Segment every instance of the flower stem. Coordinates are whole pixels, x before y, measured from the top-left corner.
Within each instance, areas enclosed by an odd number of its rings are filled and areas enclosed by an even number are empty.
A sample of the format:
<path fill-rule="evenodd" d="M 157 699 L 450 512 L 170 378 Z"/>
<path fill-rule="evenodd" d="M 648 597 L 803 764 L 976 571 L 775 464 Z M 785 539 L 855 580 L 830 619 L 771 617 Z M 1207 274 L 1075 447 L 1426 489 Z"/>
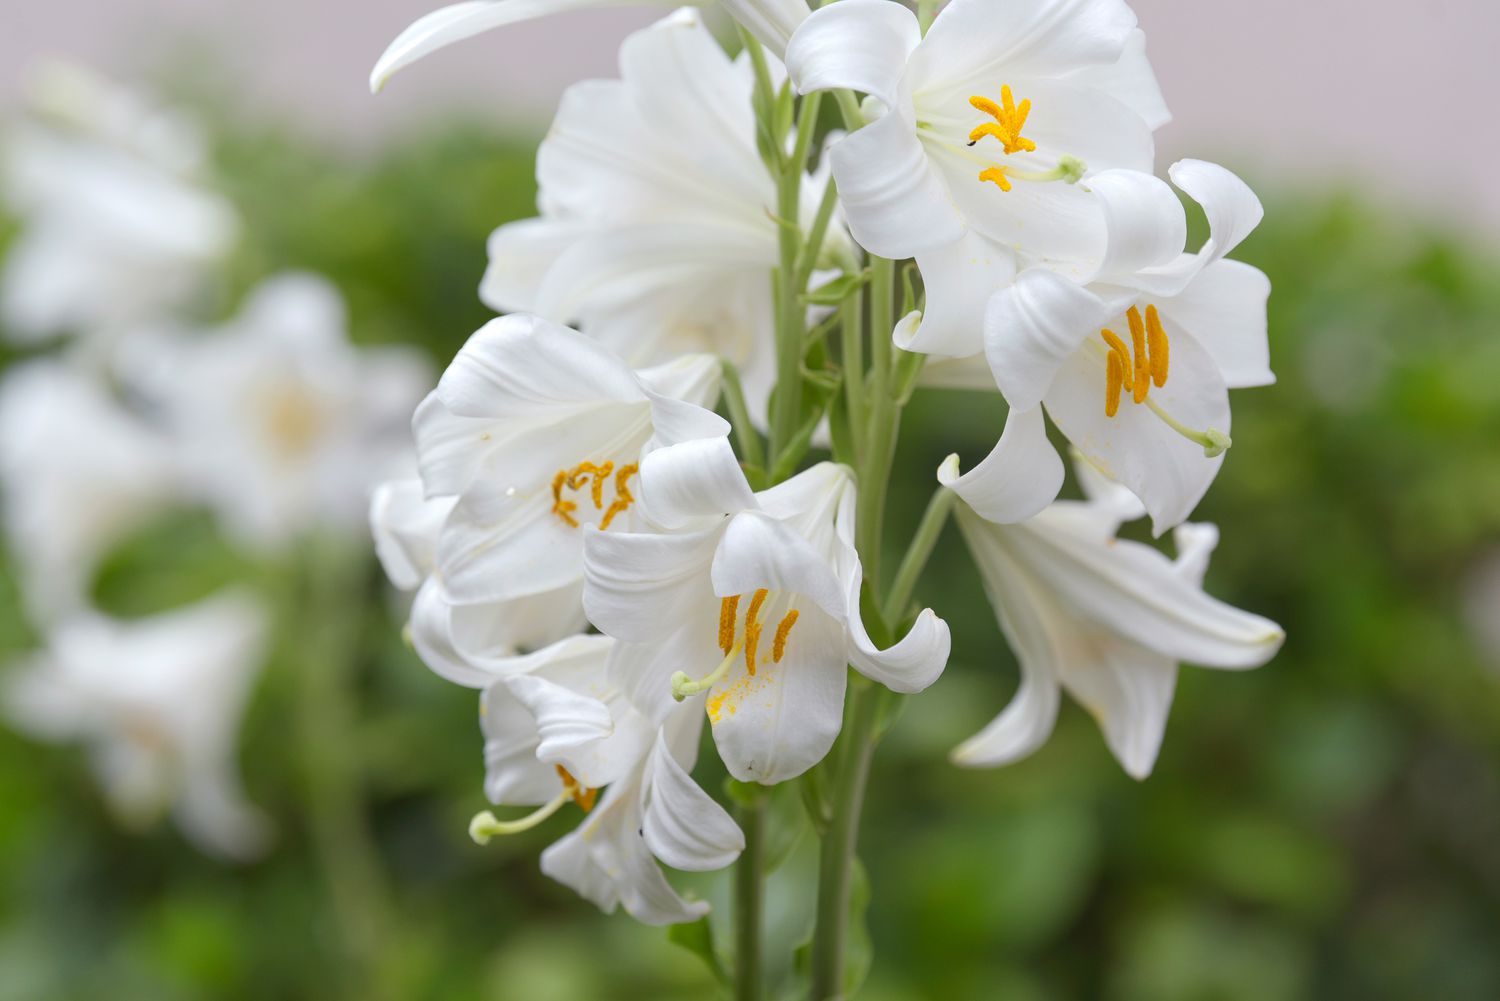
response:
<path fill-rule="evenodd" d="M 953 508 L 957 495 L 950 489 L 940 486 L 932 496 L 899 568 L 884 607 L 885 620 L 893 626 L 897 625 L 913 593 L 917 582 L 926 566 L 935 545 Z"/>
<path fill-rule="evenodd" d="M 871 377 L 868 420 L 863 453 L 859 458 L 858 475 L 859 490 L 856 540 L 868 584 L 875 594 L 880 593 L 881 567 L 885 500 L 900 418 L 891 387 L 894 274 L 894 261 L 873 257 L 870 266 L 870 335 Z"/>
<path fill-rule="evenodd" d="M 736 864 L 734 876 L 736 944 L 735 979 L 735 1001 L 761 1001 L 764 994 L 764 976 L 762 958 L 762 940 L 764 889 L 764 838 L 766 795 L 758 789 L 738 800 L 737 818 L 745 839 L 745 847 Z"/>
<path fill-rule="evenodd" d="M 816 925 L 812 953 L 812 1001 L 834 1001 L 845 997 L 845 963 L 847 947 L 850 891 L 864 794 L 877 737 L 875 728 L 880 692 L 874 684 L 855 678 L 852 682 L 833 803 L 831 824 L 821 844 Z"/>

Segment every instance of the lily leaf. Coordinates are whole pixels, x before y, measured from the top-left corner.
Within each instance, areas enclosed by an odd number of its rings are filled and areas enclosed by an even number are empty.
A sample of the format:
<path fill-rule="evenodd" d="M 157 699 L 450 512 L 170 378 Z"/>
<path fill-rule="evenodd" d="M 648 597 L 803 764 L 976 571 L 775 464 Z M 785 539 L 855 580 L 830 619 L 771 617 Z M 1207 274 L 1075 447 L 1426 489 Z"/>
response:
<path fill-rule="evenodd" d="M 715 979 L 721 984 L 727 986 L 730 982 L 729 974 L 714 948 L 712 930 L 709 917 L 705 916 L 696 922 L 675 924 L 668 927 L 667 936 L 669 941 L 693 953 L 702 959 Z"/>

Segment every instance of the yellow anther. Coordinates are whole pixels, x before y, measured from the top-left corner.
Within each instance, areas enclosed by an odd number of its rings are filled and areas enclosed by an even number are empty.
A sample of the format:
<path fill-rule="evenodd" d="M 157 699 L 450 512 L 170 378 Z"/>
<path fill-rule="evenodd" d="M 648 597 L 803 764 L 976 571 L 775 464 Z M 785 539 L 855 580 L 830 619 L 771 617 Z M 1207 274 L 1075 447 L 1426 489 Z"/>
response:
<path fill-rule="evenodd" d="M 602 496 L 604 487 L 608 478 L 613 471 L 615 465 L 611 462 L 606 462 L 595 470 L 592 491 L 592 500 L 597 510 L 602 510 L 604 506 Z"/>
<path fill-rule="evenodd" d="M 987 136 L 995 138 L 1001 142 L 1007 156 L 1022 152 L 1035 152 L 1036 143 L 1020 135 L 1031 109 L 1031 102 L 1025 99 L 1017 107 L 1010 86 L 1006 85 L 1001 88 L 1001 103 L 999 104 L 988 98 L 976 95 L 970 98 L 971 106 L 995 119 L 995 123 L 984 123 L 974 129 L 969 136 L 970 146 Z"/>
<path fill-rule="evenodd" d="M 629 464 L 620 468 L 616 474 L 614 484 L 616 497 L 600 523 L 600 530 L 607 530 L 617 515 L 629 509 L 636 500 L 628 487 L 630 479 L 637 473 L 639 468 L 637 464 Z"/>
<path fill-rule="evenodd" d="M 721 599 L 721 604 L 718 635 L 718 642 L 720 650 L 727 656 L 733 649 L 737 627 L 737 613 L 740 596 L 736 595 Z"/>
<path fill-rule="evenodd" d="M 1134 404 L 1146 403 L 1153 383 L 1158 389 L 1167 383 L 1170 358 L 1170 344 L 1156 306 L 1147 304 L 1144 316 L 1138 307 L 1132 305 L 1125 314 L 1131 333 L 1131 344 L 1127 346 L 1123 339 L 1107 328 L 1100 331 L 1107 346 L 1105 411 L 1109 418 L 1117 415 L 1122 390 L 1129 392 Z"/>
<path fill-rule="evenodd" d="M 1003 191 L 1008 192 L 1012 190 L 1012 185 L 1003 168 L 998 166 L 991 166 L 979 173 L 979 181 L 984 182 L 993 182 Z"/>
<path fill-rule="evenodd" d="M 579 523 L 572 513 L 577 510 L 577 505 L 573 501 L 564 499 L 562 495 L 564 488 L 568 486 L 569 476 L 567 470 L 557 472 L 552 485 L 552 493 L 554 500 L 552 512 L 570 526 L 575 528 L 579 527 Z"/>
<path fill-rule="evenodd" d="M 779 623 L 773 640 L 773 662 L 779 663 L 784 657 L 787 640 L 791 630 L 800 616 L 800 612 L 796 609 L 791 609 Z"/>
<path fill-rule="evenodd" d="M 1151 379 L 1144 321 L 1138 308 L 1132 306 L 1127 313 L 1127 318 L 1131 332 L 1134 355 L 1134 369 L 1132 375 L 1133 400 L 1137 404 L 1143 403 L 1148 395 L 1151 383 Z"/>
<path fill-rule="evenodd" d="M 595 805 L 599 792 L 598 788 L 586 788 L 580 783 L 561 765 L 555 765 L 556 770 L 563 783 L 566 794 L 571 799 L 586 813 L 590 812 Z"/>
<path fill-rule="evenodd" d="M 758 645 L 762 629 L 758 619 L 761 608 L 769 593 L 767 589 L 761 588 L 754 592 L 746 616 L 745 660 L 747 672 L 750 676 L 755 676 Z"/>
<path fill-rule="evenodd" d="M 637 464 L 629 464 L 616 469 L 613 462 L 607 461 L 600 464 L 586 461 L 571 469 L 559 470 L 553 480 L 551 488 L 553 499 L 552 511 L 570 527 L 577 528 L 581 525 L 576 515 L 579 506 L 573 499 L 563 497 L 566 491 L 577 492 L 588 487 L 594 508 L 605 512 L 599 524 L 600 530 L 607 530 L 615 518 L 633 505 L 635 499 L 629 488 L 629 481 L 638 471 Z M 612 475 L 615 497 L 606 510 L 603 492 Z"/>
<path fill-rule="evenodd" d="M 1111 351 L 1107 358 L 1107 376 L 1105 410 L 1106 416 L 1113 419 L 1118 413 L 1123 385 L 1123 377 L 1124 367 L 1117 352 Z"/>
<path fill-rule="evenodd" d="M 1157 388 L 1164 387 L 1168 377 L 1170 356 L 1170 344 L 1161 322 L 1158 310 L 1154 303 L 1146 307 L 1145 315 L 1152 377 Z"/>

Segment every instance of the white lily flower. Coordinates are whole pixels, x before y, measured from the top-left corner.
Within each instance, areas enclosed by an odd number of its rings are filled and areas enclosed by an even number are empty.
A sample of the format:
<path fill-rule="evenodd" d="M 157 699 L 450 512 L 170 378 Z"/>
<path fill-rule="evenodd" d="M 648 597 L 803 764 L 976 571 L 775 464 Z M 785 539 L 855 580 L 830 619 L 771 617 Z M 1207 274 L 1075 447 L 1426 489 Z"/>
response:
<path fill-rule="evenodd" d="M 587 625 L 581 606 L 582 580 L 558 589 L 497 602 L 457 604 L 450 600 L 436 571 L 436 554 L 441 533 L 458 500 L 457 496 L 426 498 L 420 478 L 381 483 L 372 496 L 370 517 L 377 553 L 390 581 L 400 590 L 415 592 L 408 633 L 418 656 L 438 675 L 460 684 L 481 687 L 515 658 L 581 632 Z"/>
<path fill-rule="evenodd" d="M 52 633 L 47 647 L 4 678 L 2 708 L 15 727 L 40 739 L 58 742 L 78 740 L 89 744 L 101 785 L 121 818 L 133 824 L 150 823 L 170 807 L 185 834 L 208 853 L 235 859 L 253 858 L 264 848 L 269 832 L 266 820 L 244 800 L 235 765 L 236 733 L 258 668 L 269 614 L 250 596 L 236 593 L 216 597 L 187 608 L 143 621 L 118 621 L 87 613 L 61 623 Z"/>
<path fill-rule="evenodd" d="M 1002 284 L 1016 250 L 1048 260 L 1106 262 L 1122 253 L 1110 247 L 1112 220 L 1092 193 L 1099 172 L 1151 172 L 1154 154 L 1152 131 L 1169 120 L 1131 10 L 1122 0 L 954 0 L 941 10 L 924 38 L 912 11 L 890 0 L 845 0 L 816 9 L 794 35 L 787 52 L 787 68 L 800 92 L 846 87 L 867 94 L 866 115 L 875 119 L 832 147 L 833 172 L 851 231 L 870 253 L 894 259 L 916 257 L 923 273 L 969 286 Z M 950 299 L 929 283 L 929 304 Z"/>
<path fill-rule="evenodd" d="M 424 57 L 450 45 L 491 30 L 550 15 L 592 8 L 678 6 L 678 0 L 468 0 L 436 9 L 415 21 L 392 42 L 377 62 L 370 76 L 370 90 L 377 94 L 397 72 Z M 806 0 L 719 0 L 726 11 L 780 58 L 794 30 L 810 13 Z"/>
<path fill-rule="evenodd" d="M 848 468 L 826 462 L 760 494 L 752 493 L 726 440 L 721 437 L 681 442 L 652 452 L 642 463 L 643 501 L 652 519 L 677 534 L 590 533 L 586 541 L 585 607 L 593 624 L 619 641 L 610 670 L 637 708 L 655 720 L 670 712 L 677 701 L 704 690 L 716 744 L 732 776 L 772 785 L 799 775 L 825 757 L 841 726 L 848 665 L 898 692 L 917 692 L 934 682 L 945 666 L 950 644 L 948 626 L 930 610 L 924 610 L 906 637 L 889 650 L 878 650 L 866 633 L 858 606 L 863 571 L 854 546 L 855 487 Z"/>
<path fill-rule="evenodd" d="M 1212 599 L 1202 590 L 1202 580 L 1219 533 L 1211 525 L 1182 525 L 1175 535 L 1179 555 L 1175 563 L 1153 547 L 1115 537 L 1122 519 L 1139 515 L 1142 509 L 1129 492 L 1090 472 L 1080 471 L 1095 497 L 1087 502 L 1056 502 L 1028 522 L 998 525 L 960 504 L 956 518 L 977 564 L 1002 630 L 1021 664 L 1022 684 L 1014 700 L 992 724 L 954 750 L 954 762 L 975 768 L 1012 763 L 1036 751 L 1053 732 L 1061 689 L 1065 689 L 1096 718 L 1114 755 L 1131 776 L 1143 779 L 1152 769 L 1162 741 L 1180 661 L 1223 669 L 1250 669 L 1266 663 L 1280 647 L 1285 635 L 1277 624 Z M 950 487 L 958 484 L 956 456 L 939 471 L 939 480 Z"/>
<path fill-rule="evenodd" d="M 497 312 L 532 312 L 560 322 L 573 322 L 636 366 L 662 363 L 687 352 L 707 352 L 726 358 L 739 368 L 755 418 L 760 419 L 775 373 L 772 273 L 779 259 L 776 184 L 758 154 L 752 100 L 753 76 L 747 61 L 731 61 L 694 12 L 686 9 L 626 38 L 620 53 L 621 80 L 580 82 L 568 90 L 537 159 L 541 217 L 501 226 L 489 240 L 490 263 L 480 295 Z M 801 223 L 809 229 L 821 194 L 822 180 L 810 177 L 805 181 Z M 847 252 L 847 239 L 834 224 L 825 243 L 830 252 Z"/>
<path fill-rule="evenodd" d="M 169 443 L 113 399 L 103 386 L 56 360 L 35 360 L 9 370 L 0 384 L 0 481 L 4 494 L 3 516 L 8 542 L 25 577 L 23 595 L 37 622 L 46 623 L 86 608 L 98 562 L 110 547 L 168 505 L 183 492 Z"/>
<path fill-rule="evenodd" d="M 1214 480 L 1230 442 L 1229 389 L 1273 383 L 1268 358 L 1266 311 L 1270 283 L 1258 269 L 1223 258 L 1260 223 L 1262 208 L 1251 190 L 1232 173 L 1214 164 L 1186 159 L 1170 168 L 1171 179 L 1203 205 L 1210 222 L 1210 238 L 1197 254 L 1180 253 L 1166 265 L 1139 270 L 1112 283 L 1082 287 L 1046 268 L 1030 268 L 990 300 L 984 330 L 984 347 L 992 377 L 1012 408 L 1005 437 L 1019 439 L 1008 462 L 992 462 L 968 474 L 972 499 L 990 491 L 997 496 L 974 502 L 981 513 L 995 521 L 1023 521 L 1054 498 L 1062 480 L 1060 463 L 1045 439 L 1039 404 L 1093 465 L 1134 491 L 1146 505 L 1158 535 L 1186 519 Z"/>
<path fill-rule="evenodd" d="M 184 120 L 78 67 L 54 63 L 37 75 L 32 88 L 32 115 L 9 130 L 0 171 L 0 192 L 22 223 L 21 235 L 9 250 L 0 284 L 0 312 L 9 338 L 32 342 L 63 332 L 110 336 L 185 300 L 201 287 L 207 269 L 230 250 L 240 225 L 229 203 L 201 185 L 205 156 L 201 136 Z"/>
<path fill-rule="evenodd" d="M 576 586 L 583 578 L 583 529 L 592 526 L 611 533 L 638 529 L 637 480 L 641 451 L 657 436 L 677 437 L 727 433 L 727 423 L 703 407 L 717 400 L 720 365 L 706 355 L 684 356 L 669 364 L 635 372 L 602 345 L 567 328 L 531 316 L 515 315 L 494 320 L 470 338 L 414 419 L 423 484 L 429 498 L 457 498 L 440 531 L 435 551 L 435 574 L 448 601 L 461 606 L 505 602 Z"/>
<path fill-rule="evenodd" d="M 485 686 L 480 716 L 485 735 L 486 795 L 495 806 L 537 808 L 519 819 L 503 821 L 488 811 L 475 817 L 470 833 L 478 842 L 531 829 L 572 803 L 588 815 L 576 830 L 542 854 L 542 870 L 609 912 L 620 904 L 638 920 L 655 925 L 695 920 L 709 909 L 706 903 L 684 901 L 668 883 L 656 860 L 681 870 L 706 871 L 730 865 L 744 847 L 744 836 L 730 816 L 690 778 L 702 728 L 701 703 L 680 708 L 659 725 L 646 720 L 607 679 L 607 660 L 615 641 L 598 635 L 572 637 L 536 653 L 501 663 L 475 664 L 472 684 Z"/>
<path fill-rule="evenodd" d="M 357 349 L 347 341 L 345 308 L 337 291 L 323 279 L 308 275 L 284 275 L 262 284 L 235 320 L 202 336 L 137 341 L 126 360 L 145 395 L 161 408 L 196 490 L 219 511 L 228 528 L 244 542 L 259 547 L 282 545 L 315 524 L 337 527 L 355 524 L 376 480 L 409 449 L 406 420 L 431 378 L 425 361 L 405 348 Z"/>

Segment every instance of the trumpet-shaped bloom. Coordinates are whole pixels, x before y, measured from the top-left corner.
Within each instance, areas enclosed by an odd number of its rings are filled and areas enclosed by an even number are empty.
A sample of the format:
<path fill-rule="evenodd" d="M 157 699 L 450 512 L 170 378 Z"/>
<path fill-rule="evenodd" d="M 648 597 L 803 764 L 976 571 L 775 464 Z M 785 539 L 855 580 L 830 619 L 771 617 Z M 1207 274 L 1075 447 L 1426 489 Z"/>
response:
<path fill-rule="evenodd" d="M 676 6 L 676 0 L 468 0 L 436 9 L 413 23 L 390 44 L 372 71 L 370 81 L 371 92 L 379 92 L 395 73 L 424 57 L 447 46 L 494 29 L 558 13 L 601 7 Z M 791 34 L 810 12 L 805 0 L 720 0 L 725 10 L 779 57 L 784 53 Z"/>
<path fill-rule="evenodd" d="M 593 624 L 618 640 L 610 669 L 639 710 L 656 720 L 673 710 L 676 700 L 707 690 L 707 711 L 720 754 L 736 779 L 772 784 L 800 775 L 824 757 L 840 729 L 848 665 L 899 692 L 917 692 L 934 682 L 945 666 L 950 644 L 948 626 L 930 610 L 923 611 L 906 637 L 888 651 L 874 647 L 858 610 L 862 571 L 854 545 L 855 486 L 847 468 L 826 462 L 760 494 L 752 493 L 723 437 L 681 442 L 651 453 L 643 462 L 641 496 L 651 518 L 674 534 L 589 533 L 586 543 L 585 607 Z"/>
<path fill-rule="evenodd" d="M 940 12 L 924 38 L 910 9 L 889 0 L 845 0 L 816 10 L 795 33 L 787 51 L 788 69 L 800 92 L 844 87 L 871 95 L 865 107 L 876 119 L 831 148 L 833 171 L 852 234 L 871 253 L 898 259 L 932 253 L 951 260 L 921 261 L 924 274 L 951 263 L 980 276 L 1011 267 L 1009 251 L 1055 260 L 1105 260 L 1109 221 L 1081 179 L 1086 173 L 1118 169 L 1150 173 L 1154 154 L 1152 130 L 1168 120 L 1133 13 L 1122 0 L 954 0 Z"/>
<path fill-rule="evenodd" d="M 269 280 L 254 293 L 239 316 L 222 328 L 200 336 L 143 339 L 133 344 L 127 363 L 145 395 L 157 404 L 179 449 L 193 488 L 217 509 L 229 529 L 244 542 L 260 547 L 281 545 L 316 524 L 337 527 L 355 524 L 374 484 L 408 450 L 406 420 L 431 378 L 425 362 L 405 348 L 356 349 L 347 342 L 344 306 L 335 289 L 314 276 L 289 275 Z"/>
<path fill-rule="evenodd" d="M 526 311 L 576 325 L 635 365 L 659 364 L 686 352 L 707 352 L 729 359 L 741 370 L 750 403 L 758 417 L 774 375 L 774 326 L 771 273 L 778 260 L 775 184 L 757 151 L 750 66 L 730 59 L 692 11 L 683 10 L 629 37 L 620 49 L 621 80 L 583 82 L 570 87 L 537 157 L 541 217 L 501 226 L 490 239 L 490 265 L 480 292 L 486 303 L 499 311 Z M 804 227 L 811 224 L 822 186 L 809 177 L 802 201 Z M 829 235 L 829 249 L 848 248 L 836 224 Z"/>
<path fill-rule="evenodd" d="M 994 381 L 1013 409 L 1006 435 L 1030 441 L 1022 456 L 970 473 L 976 495 L 987 488 L 1012 498 L 1025 486 L 1026 499 L 1002 512 L 975 504 L 986 517 L 999 521 L 1023 520 L 1055 497 L 1062 466 L 1043 436 L 1039 404 L 1091 463 L 1135 492 L 1145 504 L 1159 534 L 1185 520 L 1214 480 L 1231 440 L 1228 389 L 1264 385 L 1274 381 L 1268 362 L 1266 315 L 1269 282 L 1256 268 L 1223 259 L 1261 221 L 1261 207 L 1251 190 L 1225 168 L 1199 161 L 1181 161 L 1170 170 L 1173 181 L 1202 203 L 1211 225 L 1210 239 L 1196 254 L 1181 253 L 1165 265 L 1139 270 L 1116 283 L 1079 286 L 1049 269 L 1028 269 L 990 301 L 984 331 L 985 352 Z"/>
<path fill-rule="evenodd" d="M 263 849 L 268 833 L 267 822 L 244 799 L 235 768 L 236 733 L 260 660 L 267 620 L 265 609 L 245 594 L 228 594 L 152 619 L 122 622 L 87 613 L 63 622 L 51 633 L 46 650 L 32 656 L 4 680 L 3 707 L 12 724 L 46 741 L 82 741 L 89 746 L 96 772 L 112 805 L 126 822 L 145 825 L 170 808 L 183 831 L 206 852 L 230 858 L 251 858 Z"/>
<path fill-rule="evenodd" d="M 38 360 L 11 369 L 0 385 L 0 482 L 4 491 L 3 515 L 8 541 L 24 575 L 23 593 L 30 611 L 40 624 L 85 609 L 97 564 L 108 548 L 172 502 L 183 491 L 169 443 L 92 379 L 56 361 Z"/>
<path fill-rule="evenodd" d="M 1174 562 L 1153 547 L 1115 537 L 1122 519 L 1142 514 L 1140 504 L 1127 491 L 1088 471 L 1084 481 L 1095 493 L 1088 502 L 1057 502 L 1027 522 L 997 525 L 961 504 L 956 514 L 1004 633 L 1021 664 L 1021 686 L 1013 701 L 994 722 L 954 751 L 955 762 L 974 767 L 1005 765 L 1032 754 L 1051 735 L 1064 688 L 1097 719 L 1110 748 L 1128 773 L 1139 779 L 1149 775 L 1159 751 L 1175 687 L 1178 661 L 1225 669 L 1247 669 L 1263 665 L 1279 648 L 1285 635 L 1275 623 L 1212 599 L 1202 589 L 1203 576 L 1219 534 L 1209 525 L 1181 525 L 1176 534 L 1178 557 Z M 956 459 L 950 459 L 938 475 L 944 484 L 957 485 Z"/>
<path fill-rule="evenodd" d="M 30 342 L 61 333 L 112 335 L 185 300 L 203 285 L 206 269 L 228 252 L 238 232 L 238 221 L 230 205 L 202 185 L 205 157 L 201 136 L 183 119 L 78 67 L 57 64 L 46 67 L 34 80 L 32 115 L 11 129 L 0 168 L 0 193 L 23 224 L 20 236 L 9 250 L 0 280 L 0 312 L 8 337 Z"/>
<path fill-rule="evenodd" d="M 534 317 L 517 315 L 491 321 L 463 348 L 414 419 L 421 473 L 428 498 L 457 498 L 436 539 L 435 575 L 448 602 L 459 605 L 505 602 L 576 586 L 583 578 L 582 545 L 586 527 L 613 534 L 638 528 L 639 463 L 643 449 L 656 437 L 727 433 L 727 423 L 699 404 L 711 404 L 718 396 L 719 362 L 699 354 L 637 373 L 602 345 L 571 330 Z"/>

